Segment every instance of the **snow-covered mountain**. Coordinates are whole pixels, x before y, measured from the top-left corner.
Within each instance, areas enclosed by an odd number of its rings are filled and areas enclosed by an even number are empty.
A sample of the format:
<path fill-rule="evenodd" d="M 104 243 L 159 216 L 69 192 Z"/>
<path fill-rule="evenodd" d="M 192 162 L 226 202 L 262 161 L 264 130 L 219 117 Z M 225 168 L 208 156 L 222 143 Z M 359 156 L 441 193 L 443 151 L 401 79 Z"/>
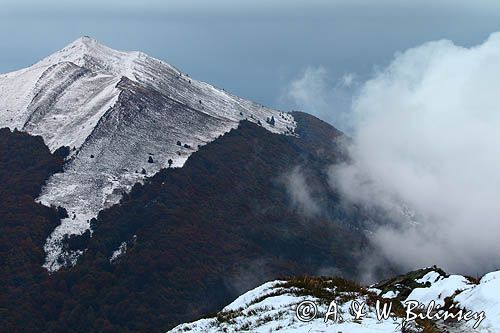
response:
<path fill-rule="evenodd" d="M 336 278 L 298 278 L 268 282 L 244 294 L 212 317 L 179 325 L 168 332 L 174 333 L 187 332 L 238 332 L 242 331 L 261 332 L 334 332 L 351 333 L 400 332 L 406 314 L 404 304 L 409 301 L 415 301 L 426 306 L 432 301 L 444 311 L 456 312 L 460 310 L 478 314 L 484 311 L 484 317 L 476 328 L 474 324 L 479 320 L 465 318 L 463 321 L 435 319 L 407 323 L 405 327 L 405 332 L 476 332 L 487 333 L 500 332 L 500 271 L 488 273 L 478 281 L 472 278 L 459 275 L 449 275 L 437 267 L 430 267 L 387 280 L 367 288 L 363 288 L 351 282 Z M 317 306 L 314 319 L 306 322 L 298 320 L 297 308 L 303 301 L 313 301 Z M 376 300 L 383 304 L 393 304 L 393 312 L 387 320 L 377 320 Z M 350 311 L 353 304 L 356 306 L 366 301 L 365 311 L 366 315 L 356 321 Z M 336 302 L 339 321 L 334 321 L 332 315 L 326 323 L 324 319 L 332 300 Z M 427 313 L 425 308 L 419 313 Z"/>
<path fill-rule="evenodd" d="M 64 171 L 51 177 L 38 200 L 44 204 L 64 207 L 70 214 L 52 234 L 45 246 L 47 255 L 45 268 L 56 271 L 61 265 L 74 263 L 79 253 L 62 253 L 61 240 L 67 234 L 80 234 L 89 228 L 89 222 L 101 210 L 119 202 L 123 193 L 129 191 L 134 184 L 168 166 L 181 167 L 193 151 L 237 126 L 240 120 L 246 119 L 259 124 L 273 133 L 292 134 L 296 125 L 292 116 L 240 98 L 208 84 L 193 79 L 166 63 L 139 52 L 125 52 L 113 50 L 88 37 L 82 37 L 30 67 L 0 76 L 0 127 L 16 128 L 42 137 L 52 152 L 65 145 L 71 149 Z"/>

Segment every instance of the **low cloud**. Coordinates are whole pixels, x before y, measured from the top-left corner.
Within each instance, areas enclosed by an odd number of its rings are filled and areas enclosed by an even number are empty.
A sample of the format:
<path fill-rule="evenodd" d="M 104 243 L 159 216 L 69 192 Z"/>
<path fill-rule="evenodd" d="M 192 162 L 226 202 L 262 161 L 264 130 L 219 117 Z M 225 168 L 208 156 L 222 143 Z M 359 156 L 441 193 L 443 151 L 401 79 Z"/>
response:
<path fill-rule="evenodd" d="M 230 274 L 224 281 L 225 285 L 229 292 L 233 293 L 235 295 L 240 295 L 258 286 L 264 282 L 269 281 L 274 279 L 276 274 L 272 265 L 273 262 L 271 258 L 261 258 L 253 260 L 245 260 L 244 262 L 240 262 L 236 271 Z"/>
<path fill-rule="evenodd" d="M 321 210 L 319 206 L 315 201 L 311 193 L 312 193 L 307 182 L 306 177 L 301 168 L 297 166 L 293 170 L 288 173 L 284 175 L 284 182 L 287 190 L 290 197 L 293 208 L 297 209 L 300 213 L 308 217 L 310 217 L 319 214 Z"/>
<path fill-rule="evenodd" d="M 308 112 L 317 116 L 322 119 L 331 123 L 341 130 L 348 132 L 351 128 L 350 108 L 352 101 L 352 93 L 356 88 L 358 83 L 356 75 L 352 73 L 346 74 L 339 78 L 332 78 L 328 71 L 323 67 L 307 67 L 286 87 L 285 92 L 281 98 L 282 103 L 289 105 L 293 108 Z"/>
<path fill-rule="evenodd" d="M 498 238 L 500 228 L 500 33 L 492 34 L 483 44 L 470 48 L 463 48 L 447 40 L 426 43 L 396 55 L 391 64 L 377 73 L 361 86 L 352 104 L 353 142 L 349 148 L 352 158 L 351 163 L 335 167 L 331 173 L 332 181 L 340 187 L 346 198 L 362 205 L 385 212 L 385 226 L 377 228 L 369 238 L 386 258 L 406 269 L 437 264 L 451 271 L 475 274 L 500 268 L 500 244 Z"/>

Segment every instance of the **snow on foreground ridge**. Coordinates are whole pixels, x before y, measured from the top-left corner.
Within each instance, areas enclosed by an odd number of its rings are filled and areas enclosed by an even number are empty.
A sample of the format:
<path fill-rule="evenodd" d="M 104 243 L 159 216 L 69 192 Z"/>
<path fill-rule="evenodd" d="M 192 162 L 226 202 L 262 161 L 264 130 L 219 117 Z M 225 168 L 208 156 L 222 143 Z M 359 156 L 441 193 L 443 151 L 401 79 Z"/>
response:
<path fill-rule="evenodd" d="M 487 274 L 481 278 L 479 285 L 473 287 L 457 295 L 454 299 L 460 307 L 466 308 L 475 311 L 484 311 L 486 317 L 482 325 L 484 332 L 500 332 L 500 271 L 496 271 Z"/>
<path fill-rule="evenodd" d="M 202 319 L 192 323 L 182 324 L 169 331 L 170 333 L 193 332 L 200 333 L 205 332 L 209 333 L 222 332 L 239 332 L 243 331 L 265 333 L 277 331 L 303 333 L 312 332 L 335 332 L 352 333 L 356 332 L 371 333 L 378 333 L 391 332 L 396 330 L 401 321 L 377 321 L 373 312 L 359 322 L 349 320 L 339 323 L 329 322 L 325 323 L 322 316 L 317 316 L 312 321 L 304 322 L 297 319 L 296 312 L 297 305 L 305 301 L 312 301 L 318 304 L 318 314 L 325 314 L 328 309 L 328 304 L 322 303 L 320 299 L 312 295 L 301 295 L 299 288 L 287 286 L 287 281 L 272 281 L 246 293 L 227 306 L 214 318 Z M 358 293 L 345 292 L 336 294 L 337 298 L 346 297 L 351 298 L 338 308 L 346 318 L 352 302 L 365 302 L 366 297 Z M 336 293 L 332 292 L 332 297 Z"/>
<path fill-rule="evenodd" d="M 475 320 L 445 321 L 441 319 L 421 320 L 410 322 L 405 326 L 406 332 L 476 332 L 487 333 L 500 332 L 500 271 L 487 274 L 478 282 L 470 278 L 458 275 L 448 275 L 434 266 L 403 275 L 377 284 L 367 289 L 355 286 L 341 279 L 309 278 L 309 282 L 303 283 L 304 279 L 294 279 L 268 282 L 240 296 L 213 317 L 179 325 L 171 330 L 170 333 L 191 332 L 197 333 L 206 332 L 326 332 L 359 333 L 374 332 L 401 332 L 401 325 L 406 317 L 405 301 L 415 301 L 425 305 L 433 301 L 443 307 L 443 311 L 468 311 L 485 316 L 474 329 Z M 296 311 L 304 301 L 313 301 L 317 306 L 317 315 L 309 322 L 300 321 Z M 378 299 L 381 304 L 394 304 L 393 310 L 400 308 L 387 319 L 378 320 L 375 304 Z M 353 320 L 353 313 L 348 312 L 354 302 L 360 303 L 365 302 L 366 315 L 358 320 Z M 342 319 L 335 322 L 331 316 L 326 323 L 324 319 L 331 301 L 335 301 Z M 389 293 L 389 297 L 380 296 Z M 425 314 L 425 309 L 419 313 Z"/>
<path fill-rule="evenodd" d="M 119 202 L 123 193 L 129 191 L 134 184 L 168 166 L 171 159 L 173 167 L 182 167 L 189 156 L 200 147 L 234 128 L 244 119 L 258 123 L 271 132 L 282 134 L 293 134 L 296 125 L 292 116 L 237 97 L 203 82 L 195 80 L 166 63 L 139 52 L 124 52 L 111 49 L 88 37 L 83 37 L 28 68 L 0 75 L 0 127 L 17 128 L 33 135 L 41 135 L 52 152 L 62 146 L 69 146 L 71 151 L 63 173 L 52 175 L 38 199 L 43 204 L 65 207 L 69 215 L 52 234 L 44 247 L 47 254 L 45 268 L 55 271 L 63 265 L 73 264 L 80 253 L 62 252 L 61 240 L 65 235 L 80 234 L 88 229 L 90 220 L 101 210 Z"/>

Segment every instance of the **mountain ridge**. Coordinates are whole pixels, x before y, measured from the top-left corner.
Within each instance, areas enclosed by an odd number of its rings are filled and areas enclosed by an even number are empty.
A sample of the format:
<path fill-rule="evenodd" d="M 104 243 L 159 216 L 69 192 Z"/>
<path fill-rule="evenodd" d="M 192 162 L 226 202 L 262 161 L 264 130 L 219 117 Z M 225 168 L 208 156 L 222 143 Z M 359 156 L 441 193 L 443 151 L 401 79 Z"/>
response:
<path fill-rule="evenodd" d="M 448 274 L 436 266 L 432 266 L 403 274 L 367 287 L 363 287 L 355 282 L 336 277 L 319 277 L 301 276 L 281 279 L 267 282 L 243 294 L 214 314 L 208 315 L 194 322 L 181 324 L 172 329 L 169 333 L 191 332 L 196 333 L 234 332 L 247 331 L 261 333 L 277 331 L 323 333 L 335 331 L 346 333 L 404 332 L 415 333 L 459 332 L 488 333 L 498 332 L 500 328 L 498 313 L 500 309 L 500 295 L 498 291 L 500 280 L 500 271 L 494 271 L 486 274 L 479 280 L 465 276 Z M 426 317 L 407 322 L 403 321 L 417 314 L 425 315 L 428 307 L 432 302 L 448 313 L 458 316 L 446 319 L 430 318 Z M 317 308 L 310 308 L 312 316 L 307 315 L 303 321 L 299 320 L 299 307 L 306 302 L 313 302 Z M 380 320 L 377 316 L 377 302 L 391 306 L 390 316 Z M 358 319 L 354 319 L 354 313 L 349 311 L 363 304 L 364 316 Z M 412 309 L 409 314 L 406 302 L 417 302 L 425 307 L 420 309 Z M 472 315 L 467 319 L 457 320 L 460 311 L 470 311 Z M 336 304 L 337 319 L 330 307 L 332 301 Z M 329 310 L 332 311 L 328 319 L 326 315 Z"/>
<path fill-rule="evenodd" d="M 321 272 L 339 272 L 351 277 L 357 274 L 357 263 L 369 246 L 363 232 L 368 226 L 355 208 L 342 205 L 336 192 L 326 181 L 326 172 L 331 163 L 343 161 L 343 156 L 332 137 L 342 140 L 337 131 L 330 127 L 330 133 L 317 132 L 320 137 L 312 141 L 295 136 L 272 133 L 253 122 L 242 120 L 237 127 L 194 152 L 182 168 L 166 168 L 134 185 L 130 193 L 122 196 L 120 202 L 100 212 L 92 224 L 92 238 L 89 231 L 62 242 L 64 251 L 83 252 L 74 265 L 49 273 L 35 262 L 25 269 L 14 272 L 12 284 L 7 284 L 0 298 L 0 323 L 11 330 L 30 330 L 33 325 L 18 318 L 37 318 L 35 331 L 64 332 L 70 329 L 77 332 L 100 331 L 161 332 L 216 310 L 241 293 L 264 282 L 284 275 L 317 274 Z M 298 132 L 324 124 L 310 115 L 296 113 Z M 9 245 L 17 263 L 25 262 L 25 243 L 7 240 L 0 247 Z M 296 196 L 295 191 L 306 191 L 317 209 L 309 213 Z M 14 283 L 33 274 L 36 278 L 33 283 L 18 285 Z M 14 150 L 6 159 L 16 157 Z"/>
<path fill-rule="evenodd" d="M 349 277 L 356 276 L 363 253 L 372 250 L 364 232 L 373 227 L 373 222 L 361 208 L 344 203 L 338 190 L 328 184 L 328 171 L 332 165 L 346 161 L 344 134 L 314 116 L 299 112 L 283 113 L 243 99 L 191 78 L 152 58 L 135 53 L 131 55 L 99 46 L 91 40 L 81 39 L 32 68 L 0 76 L 1 94 L 13 94 L 6 99 L 0 98 L 0 108 L 8 104 L 8 111 L 0 112 L 0 126 L 25 122 L 28 134 L 41 136 L 54 155 L 66 157 L 64 169 L 49 176 L 36 201 L 53 208 L 61 222 L 44 244 L 46 271 L 33 265 L 13 274 L 13 282 L 8 284 L 2 302 L 6 310 L 5 327 L 16 329 L 33 327 L 18 320 L 23 317 L 37 318 L 40 331 L 105 331 L 160 332 L 219 308 L 240 293 L 268 280 L 284 275 L 338 273 Z M 14 281 L 34 273 L 37 281 L 18 287 Z M 24 260 L 24 244 L 13 244 L 18 262 Z M 84 55 L 90 47 L 97 49 L 97 59 Z M 25 77 L 30 77 L 33 87 L 26 84 Z M 134 70 L 125 76 L 123 68 Z"/>
<path fill-rule="evenodd" d="M 168 166 L 181 167 L 189 156 L 201 146 L 236 127 L 241 120 L 248 119 L 275 133 L 294 135 L 295 122 L 290 114 L 270 109 L 256 103 L 245 100 L 203 82 L 195 80 L 166 63 L 136 51 L 129 52 L 113 50 L 88 37 L 82 37 L 30 67 L 0 76 L 0 127 L 18 128 L 34 135 L 41 135 L 52 152 L 65 145 L 71 149 L 63 172 L 50 178 L 38 199 L 43 204 L 64 207 L 70 214 L 54 232 L 46 243 L 47 261 L 45 267 L 50 270 L 60 269 L 60 261 L 74 263 L 79 253 L 70 254 L 65 258 L 61 257 L 61 240 L 65 235 L 80 234 L 88 230 L 90 220 L 101 210 L 118 202 L 122 194 L 128 192 L 135 183 L 144 181 L 144 175 L 151 175 Z"/>

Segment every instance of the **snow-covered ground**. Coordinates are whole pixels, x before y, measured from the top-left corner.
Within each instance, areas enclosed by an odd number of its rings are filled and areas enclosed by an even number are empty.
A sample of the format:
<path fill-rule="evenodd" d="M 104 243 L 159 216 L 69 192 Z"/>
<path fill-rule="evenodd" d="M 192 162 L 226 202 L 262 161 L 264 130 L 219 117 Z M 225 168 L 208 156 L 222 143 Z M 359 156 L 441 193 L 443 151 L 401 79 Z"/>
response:
<path fill-rule="evenodd" d="M 393 301 L 398 297 L 396 292 L 391 293 L 375 288 L 364 289 L 358 292 L 344 293 L 331 293 L 331 300 L 339 300 L 345 293 L 347 301 L 339 303 L 338 313 L 342 313 L 343 321 L 336 322 L 332 320 L 324 321 L 329 302 L 323 302 L 305 289 L 291 286 L 285 281 L 273 281 L 264 284 L 242 295 L 219 312 L 217 316 L 179 325 L 171 330 L 170 333 L 191 332 L 195 333 L 210 332 L 239 332 L 243 331 L 256 332 L 338 332 L 346 333 L 383 332 L 401 332 L 401 321 L 404 316 L 386 320 L 377 320 L 376 310 L 373 304 L 366 307 L 366 316 L 359 320 L 353 320 L 349 310 L 353 301 L 360 303 L 370 298 L 370 294 L 382 295 L 381 303 Z M 397 299 L 403 306 L 408 300 L 417 301 L 422 304 L 428 304 L 432 301 L 440 305 L 444 305 L 444 299 L 450 297 L 456 308 L 479 313 L 484 312 L 484 318 L 477 328 L 473 327 L 477 320 L 463 320 L 459 322 L 445 322 L 441 320 L 433 320 L 436 329 L 446 332 L 473 332 L 487 333 L 500 332 L 500 270 L 485 275 L 478 283 L 469 278 L 458 275 L 448 275 L 438 269 L 427 268 L 423 270 L 409 273 L 408 276 L 417 277 L 410 279 L 399 279 L 397 283 L 404 283 L 408 286 L 413 286 L 408 296 Z M 317 314 L 314 319 L 308 322 L 299 321 L 296 313 L 297 307 L 304 301 L 311 301 L 317 304 Z M 423 332 L 423 327 L 415 323 L 409 327 L 411 332 Z M 330 288 L 333 292 L 336 288 Z"/>
<path fill-rule="evenodd" d="M 417 283 L 423 283 L 421 284 L 429 283 L 430 287 L 415 288 L 406 299 L 405 301 L 415 300 L 421 303 L 427 304 L 433 300 L 439 305 L 444 306 L 444 298 L 452 296 L 458 290 L 466 290 L 474 287 L 474 285 L 466 278 L 460 275 L 441 276 L 437 271 L 431 271 L 421 278 L 416 280 Z"/>
<path fill-rule="evenodd" d="M 55 53 L 26 69 L 0 75 L 0 127 L 17 128 L 42 137 L 52 152 L 62 146 L 70 146 L 71 152 L 63 173 L 51 176 L 38 200 L 45 205 L 63 206 L 71 216 L 64 220 L 47 241 L 45 248 L 47 255 L 45 267 L 50 270 L 56 270 L 64 264 L 71 264 L 76 260 L 78 253 L 61 254 L 61 239 L 67 234 L 80 234 L 89 228 L 89 220 L 97 215 L 99 211 L 119 202 L 123 192 L 129 191 L 133 185 L 167 166 L 171 158 L 173 167 L 181 167 L 195 150 L 237 126 L 239 121 L 245 119 L 258 123 L 271 132 L 291 134 L 296 126 L 292 116 L 240 98 L 203 82 L 195 80 L 166 63 L 139 52 L 124 52 L 111 49 L 88 37 L 82 37 Z M 274 124 L 266 120 L 274 118 Z"/>
<path fill-rule="evenodd" d="M 485 311 L 485 319 L 482 323 L 478 331 L 491 333 L 496 332 L 500 332 L 500 271 L 499 271 L 489 273 L 482 277 L 478 285 L 476 285 L 466 290 L 454 297 L 459 306 L 476 312 Z M 466 327 L 471 328 L 471 326 L 469 322 Z M 470 329 L 471 333 L 474 330 Z"/>
<path fill-rule="evenodd" d="M 296 288 L 289 288 L 283 287 L 286 281 L 272 281 L 250 291 L 237 298 L 234 302 L 225 307 L 215 318 L 202 319 L 192 323 L 182 324 L 168 332 L 172 333 L 191 332 L 195 333 L 238 332 L 246 331 L 259 333 L 280 332 L 308 333 L 331 332 L 356 333 L 383 333 L 396 331 L 402 320 L 378 321 L 373 307 L 362 320 L 355 321 L 350 318 L 349 312 L 352 302 L 362 303 L 366 300 L 366 296 L 359 294 L 348 295 L 350 299 L 344 303 L 339 302 L 337 310 L 344 320 L 334 321 L 332 315 L 326 323 L 324 319 L 330 304 L 322 303 L 320 299 L 309 295 L 298 296 Z M 308 322 L 301 322 L 296 315 L 296 306 L 304 301 L 311 301 L 317 304 L 317 314 L 314 319 Z"/>

